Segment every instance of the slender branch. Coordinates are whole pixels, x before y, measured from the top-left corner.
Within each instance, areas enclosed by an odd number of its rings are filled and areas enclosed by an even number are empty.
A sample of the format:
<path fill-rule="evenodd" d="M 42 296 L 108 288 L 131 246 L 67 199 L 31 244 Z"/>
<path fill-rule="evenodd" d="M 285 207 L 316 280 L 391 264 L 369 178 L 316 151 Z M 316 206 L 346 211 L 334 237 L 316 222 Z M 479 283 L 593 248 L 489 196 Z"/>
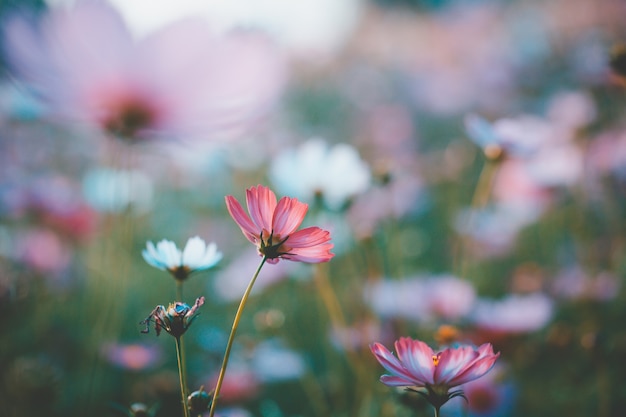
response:
<path fill-rule="evenodd" d="M 234 339 L 242 314 L 244 308 L 250 293 L 255 282 L 267 258 L 263 256 L 263 258 L 250 282 L 249 283 L 240 302 L 238 309 L 235 315 L 231 331 L 228 339 L 223 361 L 215 388 L 210 408 L 209 417 L 213 417 L 214 415 L 216 402 L 222 385 L 229 359 L 230 353 Z"/>
<path fill-rule="evenodd" d="M 187 391 L 184 372 L 184 368 L 182 354 L 181 337 L 176 337 L 176 343 L 177 359 L 179 371 L 179 377 L 181 393 L 182 403 L 185 417 L 189 417 L 189 410 L 187 404 Z"/>

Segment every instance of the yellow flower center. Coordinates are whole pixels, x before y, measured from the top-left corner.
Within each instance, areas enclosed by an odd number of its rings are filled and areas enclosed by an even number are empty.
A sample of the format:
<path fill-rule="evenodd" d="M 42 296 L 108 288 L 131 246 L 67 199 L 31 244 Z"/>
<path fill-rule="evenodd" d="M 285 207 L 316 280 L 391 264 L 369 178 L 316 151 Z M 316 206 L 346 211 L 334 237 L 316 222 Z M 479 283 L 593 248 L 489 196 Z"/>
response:
<path fill-rule="evenodd" d="M 438 366 L 439 362 L 439 354 L 437 354 L 432 356 L 433 364 L 436 366 Z"/>

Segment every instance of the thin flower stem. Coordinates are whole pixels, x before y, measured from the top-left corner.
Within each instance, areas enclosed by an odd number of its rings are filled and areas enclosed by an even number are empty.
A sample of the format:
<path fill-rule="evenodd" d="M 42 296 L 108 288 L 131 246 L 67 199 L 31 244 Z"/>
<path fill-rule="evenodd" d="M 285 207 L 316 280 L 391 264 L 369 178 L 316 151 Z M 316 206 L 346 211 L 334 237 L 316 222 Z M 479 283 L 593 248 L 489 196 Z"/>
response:
<path fill-rule="evenodd" d="M 467 227 L 470 232 L 473 225 L 476 211 L 485 207 L 489 200 L 493 185 L 494 179 L 500 165 L 499 161 L 495 160 L 487 159 L 482 169 L 471 201 L 470 214 L 467 221 Z M 466 278 L 467 266 L 468 261 L 467 256 L 467 251 L 469 244 L 469 237 L 464 236 L 459 243 L 455 263 L 457 266 L 453 269 L 458 272 L 458 276 L 463 279 Z"/>
<path fill-rule="evenodd" d="M 176 280 L 176 289 L 177 301 L 184 302 L 183 299 L 183 282 L 179 280 Z"/>
<path fill-rule="evenodd" d="M 182 402 L 184 414 L 185 417 L 189 417 L 189 410 L 187 404 L 187 390 L 186 386 L 182 360 L 182 354 L 181 337 L 176 337 L 176 345 L 177 357 L 179 372 L 179 377 L 181 393 Z"/>
<path fill-rule="evenodd" d="M 180 335 L 177 339 L 177 347 L 179 354 L 179 372 L 181 376 L 182 380 L 182 387 L 184 387 L 184 395 L 187 396 L 187 385 L 186 360 L 186 356 L 185 351 L 184 336 Z M 183 302 L 183 282 L 177 280 L 176 285 L 177 301 Z"/>
<path fill-rule="evenodd" d="M 434 407 L 435 413 L 434 412 L 434 417 L 439 417 L 440 413 L 440 407 Z"/>
<path fill-rule="evenodd" d="M 228 339 L 222 364 L 214 392 L 209 413 L 209 417 L 213 417 L 214 415 L 216 402 L 222 385 L 235 335 L 246 303 L 253 286 L 267 258 L 263 257 L 254 275 L 248 285 L 241 300 L 237 311 L 235 315 L 231 331 Z"/>
<path fill-rule="evenodd" d="M 483 208 L 488 202 L 496 172 L 500 165 L 500 161 L 496 160 L 487 159 L 479 177 L 472 200 L 472 208 L 476 209 L 479 208 Z"/>

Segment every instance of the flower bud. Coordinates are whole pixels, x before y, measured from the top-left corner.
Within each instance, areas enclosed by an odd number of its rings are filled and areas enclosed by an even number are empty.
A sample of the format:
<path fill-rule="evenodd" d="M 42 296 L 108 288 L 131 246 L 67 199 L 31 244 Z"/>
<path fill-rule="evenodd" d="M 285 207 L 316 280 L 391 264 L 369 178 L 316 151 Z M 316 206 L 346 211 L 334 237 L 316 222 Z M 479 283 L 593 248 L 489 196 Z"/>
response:
<path fill-rule="evenodd" d="M 147 333 L 149 330 L 149 324 L 153 321 L 157 337 L 163 328 L 168 333 L 177 338 L 183 335 L 189 327 L 197 315 L 196 313 L 199 307 L 203 305 L 205 298 L 200 296 L 196 301 L 193 307 L 181 302 L 170 303 L 166 309 L 163 305 L 158 305 L 146 319 L 140 323 L 147 326 L 141 333 Z"/>
<path fill-rule="evenodd" d="M 211 394 L 204 391 L 204 387 L 202 385 L 199 390 L 192 392 L 188 397 L 188 408 L 192 414 L 200 415 L 209 409 L 211 402 L 212 398 Z"/>

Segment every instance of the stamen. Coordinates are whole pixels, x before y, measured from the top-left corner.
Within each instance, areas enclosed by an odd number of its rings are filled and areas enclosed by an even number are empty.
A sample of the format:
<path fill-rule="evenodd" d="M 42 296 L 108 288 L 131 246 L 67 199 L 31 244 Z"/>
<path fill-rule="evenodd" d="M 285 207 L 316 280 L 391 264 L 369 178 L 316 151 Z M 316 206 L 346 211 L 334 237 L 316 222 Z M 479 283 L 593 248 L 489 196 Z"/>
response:
<path fill-rule="evenodd" d="M 435 355 L 432 356 L 433 364 L 436 366 L 438 366 L 439 360 L 439 354 Z"/>

